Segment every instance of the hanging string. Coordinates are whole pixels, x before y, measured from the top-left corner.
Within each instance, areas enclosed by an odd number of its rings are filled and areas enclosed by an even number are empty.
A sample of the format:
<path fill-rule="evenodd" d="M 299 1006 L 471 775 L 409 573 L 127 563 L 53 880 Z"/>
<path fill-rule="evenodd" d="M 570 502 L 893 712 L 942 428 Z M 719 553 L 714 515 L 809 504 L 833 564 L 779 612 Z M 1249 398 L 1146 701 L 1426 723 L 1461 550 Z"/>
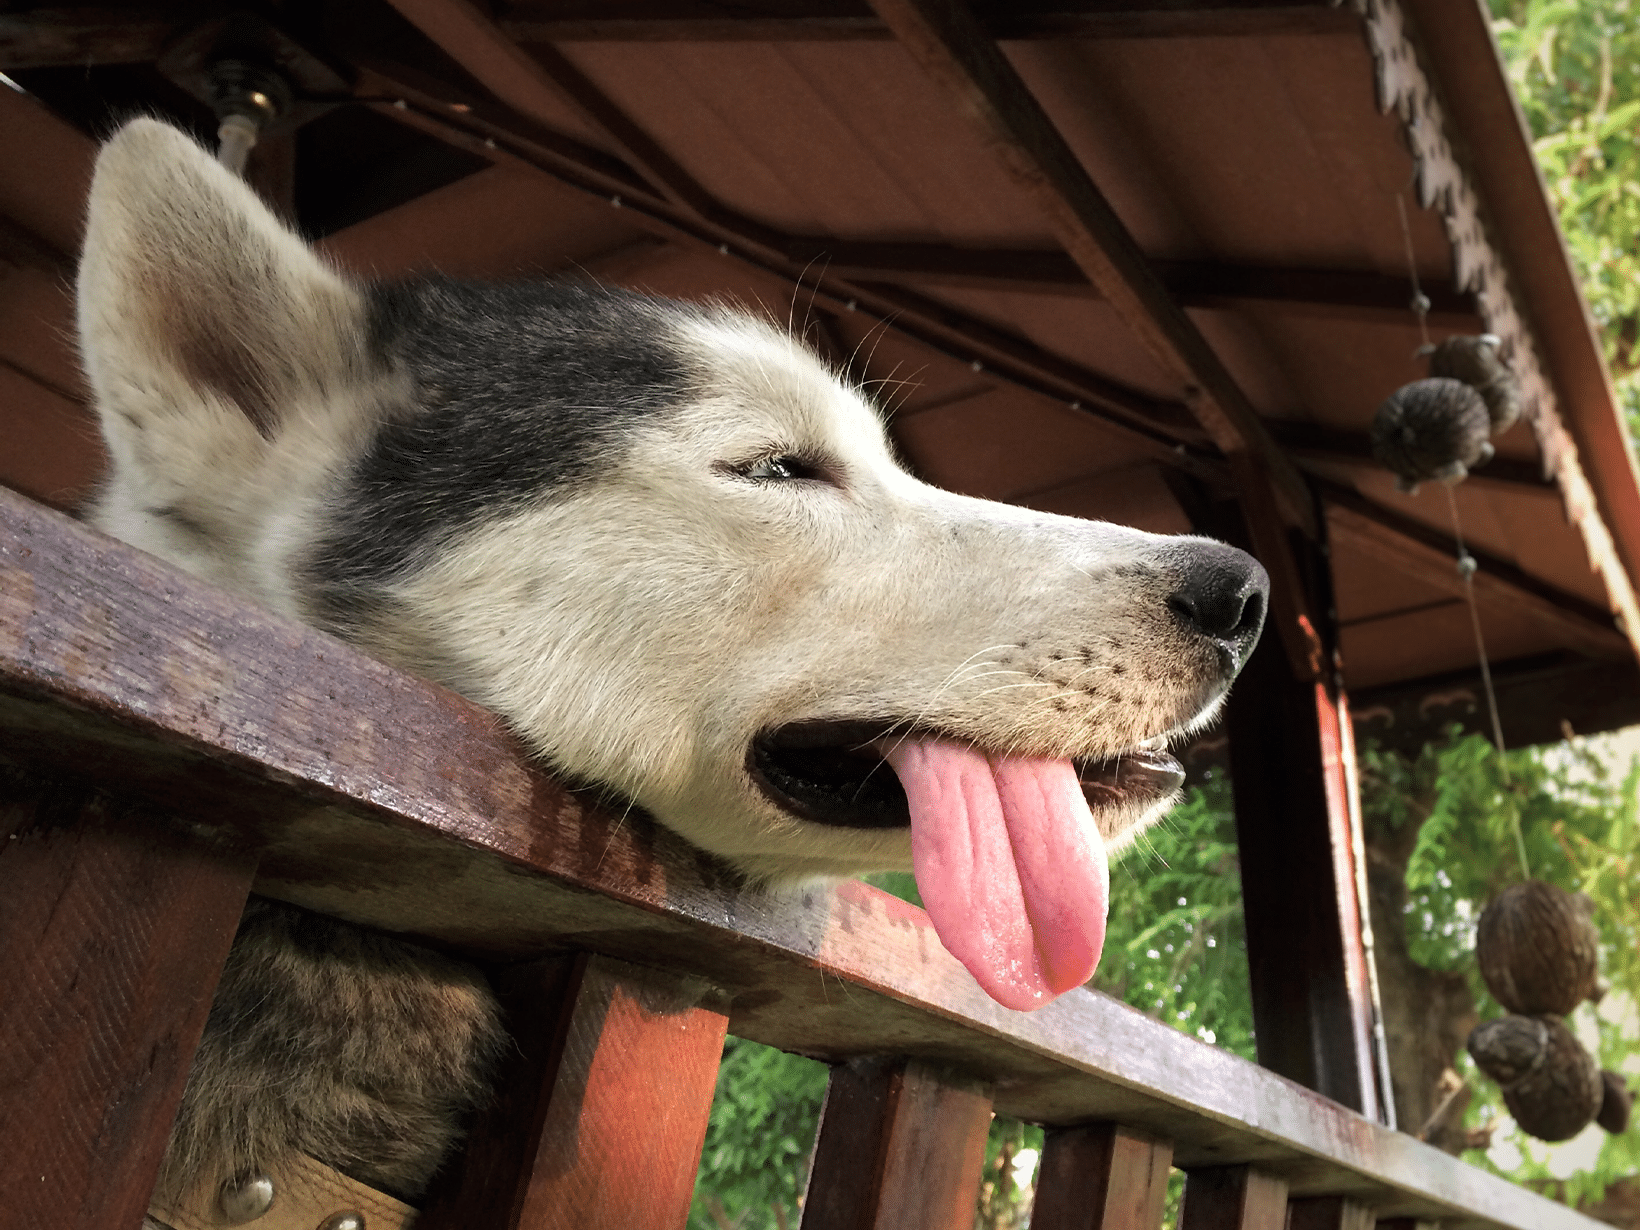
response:
<path fill-rule="evenodd" d="M 1426 320 L 1432 303 L 1422 291 L 1419 284 L 1415 254 L 1405 202 L 1404 195 L 1399 192 L 1395 196 L 1407 259 L 1407 266 L 1413 294 L 1409 305 L 1417 316 L 1421 338 L 1420 354 L 1426 353 L 1433 348 Z"/>
<path fill-rule="evenodd" d="M 1531 879 L 1531 873 L 1520 822 L 1519 811 L 1513 795 L 1498 706 L 1473 587 L 1473 576 L 1478 567 L 1477 562 L 1467 549 L 1463 538 L 1457 504 L 1452 485 L 1442 483 L 1448 500 L 1457 552 L 1457 569 L 1463 581 L 1466 602 L 1477 649 L 1481 675 L 1489 712 L 1493 739 L 1499 755 L 1499 764 L 1517 853 L 1524 878 Z"/>

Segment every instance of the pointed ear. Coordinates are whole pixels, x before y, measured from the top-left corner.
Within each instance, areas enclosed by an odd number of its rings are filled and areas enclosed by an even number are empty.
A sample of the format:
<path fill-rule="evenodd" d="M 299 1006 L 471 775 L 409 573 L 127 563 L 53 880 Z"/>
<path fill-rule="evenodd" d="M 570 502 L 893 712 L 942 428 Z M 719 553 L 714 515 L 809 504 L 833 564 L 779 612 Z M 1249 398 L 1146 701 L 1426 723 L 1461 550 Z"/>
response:
<path fill-rule="evenodd" d="M 79 277 L 79 323 L 86 367 L 117 457 L 120 437 L 153 428 L 178 430 L 177 417 L 188 417 L 194 434 L 213 425 L 220 445 L 249 427 L 271 440 L 290 410 L 360 371 L 365 337 L 363 298 L 275 217 L 248 187 L 181 132 L 154 120 L 137 120 L 124 127 L 100 152 L 91 191 L 85 247 Z"/>

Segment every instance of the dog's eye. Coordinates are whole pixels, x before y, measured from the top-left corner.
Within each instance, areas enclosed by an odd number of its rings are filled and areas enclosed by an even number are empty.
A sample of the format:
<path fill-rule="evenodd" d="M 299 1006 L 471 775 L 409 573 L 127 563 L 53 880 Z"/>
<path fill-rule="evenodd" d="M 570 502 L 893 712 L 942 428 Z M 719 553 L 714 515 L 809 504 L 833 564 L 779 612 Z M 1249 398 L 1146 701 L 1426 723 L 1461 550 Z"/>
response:
<path fill-rule="evenodd" d="M 823 478 L 824 474 L 816 465 L 798 456 L 790 454 L 783 454 L 760 459 L 738 469 L 741 477 L 755 481 L 781 482 L 786 481 Z"/>

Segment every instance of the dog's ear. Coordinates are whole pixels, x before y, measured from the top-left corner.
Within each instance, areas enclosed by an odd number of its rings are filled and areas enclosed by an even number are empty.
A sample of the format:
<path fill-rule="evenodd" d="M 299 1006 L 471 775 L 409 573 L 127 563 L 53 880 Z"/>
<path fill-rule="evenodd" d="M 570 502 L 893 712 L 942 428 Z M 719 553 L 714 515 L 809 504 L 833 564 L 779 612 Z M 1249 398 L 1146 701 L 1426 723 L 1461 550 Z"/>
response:
<path fill-rule="evenodd" d="M 154 120 L 137 120 L 124 127 L 101 151 L 91 190 L 85 247 L 79 275 L 79 320 L 84 359 L 112 443 L 154 427 L 164 436 L 179 430 L 178 416 L 189 418 L 191 433 L 209 432 L 228 448 L 249 429 L 272 439 L 291 408 L 333 390 L 361 367 L 365 329 L 361 295 L 277 219 L 247 186 L 181 132 Z"/>

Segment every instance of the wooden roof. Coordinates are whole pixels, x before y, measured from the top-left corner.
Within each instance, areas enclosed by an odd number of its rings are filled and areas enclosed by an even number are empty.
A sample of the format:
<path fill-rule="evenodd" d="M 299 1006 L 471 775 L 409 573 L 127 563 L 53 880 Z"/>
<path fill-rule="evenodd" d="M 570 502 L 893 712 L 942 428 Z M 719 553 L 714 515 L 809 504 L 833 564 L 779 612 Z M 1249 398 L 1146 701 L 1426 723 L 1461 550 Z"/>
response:
<path fill-rule="evenodd" d="M 1473 718 L 1475 649 L 1440 487 L 1402 496 L 1367 454 L 1366 428 L 1379 401 L 1423 371 L 1407 257 L 1431 302 L 1430 333 L 1498 332 L 1528 392 L 1529 416 L 1497 441 L 1498 458 L 1456 489 L 1489 654 L 1499 666 L 1511 742 L 1640 721 L 1633 578 L 1640 576 L 1640 487 L 1590 325 L 1477 0 L 1375 0 L 1355 6 L 1272 0 L 1039 0 L 957 6 L 921 0 L 520 1 L 482 10 L 463 0 L 248 5 L 10 6 L 0 18 L 0 68 L 22 87 L 0 98 L 0 482 L 64 506 L 93 484 L 102 462 L 73 351 L 70 273 L 95 137 L 132 112 L 162 113 L 209 138 L 216 124 L 197 92 L 204 64 L 228 54 L 281 66 L 301 101 L 253 155 L 252 178 L 344 267 L 379 276 L 426 268 L 487 278 L 567 271 L 679 296 L 735 297 L 786 321 L 880 393 L 907 462 L 929 481 L 974 494 L 1166 532 L 1203 528 L 1246 537 L 1276 578 L 1274 631 L 1297 671 L 1330 673 L 1333 646 L 1365 726 L 1401 738 L 1446 718 Z"/>

